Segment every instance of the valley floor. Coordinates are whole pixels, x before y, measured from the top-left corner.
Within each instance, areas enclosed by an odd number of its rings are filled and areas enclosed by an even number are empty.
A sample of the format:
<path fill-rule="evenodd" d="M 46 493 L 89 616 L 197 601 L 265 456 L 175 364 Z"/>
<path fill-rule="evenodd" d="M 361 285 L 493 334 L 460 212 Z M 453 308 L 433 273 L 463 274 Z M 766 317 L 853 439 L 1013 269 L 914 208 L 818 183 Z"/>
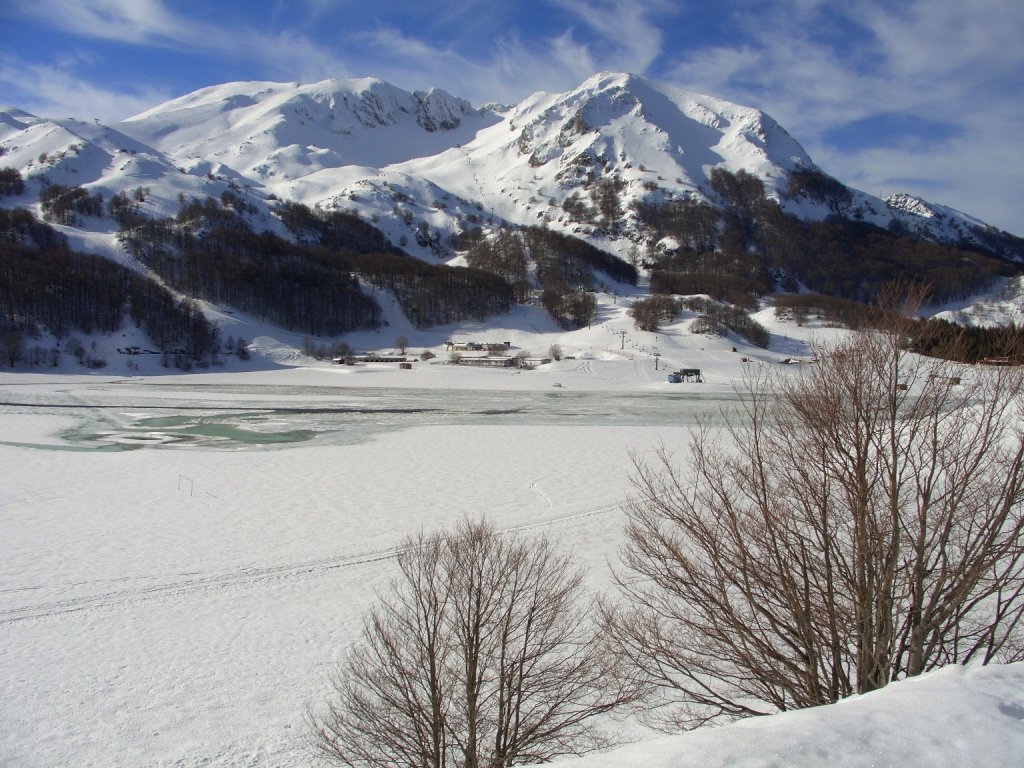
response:
<path fill-rule="evenodd" d="M 165 377 L 148 381 L 7 375 L 0 382 L 0 456 L 5 476 L 0 492 L 0 682 L 0 764 L 25 766 L 98 765 L 304 766 L 311 761 L 302 714 L 325 698 L 330 670 L 358 635 L 362 614 L 394 573 L 393 551 L 406 534 L 484 515 L 504 529 L 547 530 L 583 560 L 596 587 L 607 583 L 607 560 L 615 557 L 622 520 L 617 504 L 628 491 L 629 451 L 686 442 L 686 426 L 655 426 L 641 408 L 623 424 L 602 427 L 604 396 L 589 407 L 570 392 L 507 394 L 374 390 L 354 394 L 309 383 L 309 375 L 275 377 L 270 373 L 218 383 Z"/>
<path fill-rule="evenodd" d="M 692 425 L 733 402 L 726 374 L 702 385 L 669 385 L 628 361 L 575 360 L 532 372 L 457 370 L 448 365 L 405 372 L 392 368 L 285 370 L 151 377 L 0 374 L 0 664 L 0 766 L 304 766 L 313 764 L 303 713 L 326 698 L 329 674 L 359 633 L 363 613 L 394 575 L 394 551 L 407 534 L 485 515 L 501 529 L 546 532 L 581 559 L 593 589 L 605 589 L 622 535 L 621 501 L 630 493 L 630 455 L 645 455 L 662 445 L 684 453 Z M 827 717 L 798 713 L 773 730 L 768 721 L 627 747 L 625 753 L 591 757 L 584 765 L 885 765 L 885 754 L 866 762 L 866 744 L 907 738 L 904 716 L 928 699 L 956 700 L 960 678 L 950 674 L 899 689 L 923 692 L 861 717 L 849 740 L 813 747 L 867 696 Z M 1024 762 L 1024 672 L 970 672 L 963 707 L 923 712 L 940 724 L 922 735 L 926 759 L 900 765 L 939 765 L 947 747 L 981 765 Z M 947 715 L 962 721 L 954 735 L 945 731 Z M 624 739 L 637 732 L 623 723 Z"/>

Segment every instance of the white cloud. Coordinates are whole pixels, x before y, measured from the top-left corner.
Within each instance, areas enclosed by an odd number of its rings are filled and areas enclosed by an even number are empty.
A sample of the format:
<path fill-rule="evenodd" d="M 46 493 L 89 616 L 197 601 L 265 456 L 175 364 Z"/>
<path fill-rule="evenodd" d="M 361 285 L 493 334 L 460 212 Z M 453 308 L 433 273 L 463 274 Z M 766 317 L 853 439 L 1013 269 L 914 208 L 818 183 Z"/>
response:
<path fill-rule="evenodd" d="M 665 0 L 548 0 L 568 12 L 580 28 L 556 30 L 543 39 L 524 41 L 512 30 L 494 40 L 489 52 L 480 56 L 463 55 L 458 42 L 447 45 L 432 40 L 427 29 L 420 36 L 384 24 L 370 31 L 340 32 L 338 45 L 333 50 L 297 32 L 267 33 L 243 21 L 226 27 L 183 15 L 175 5 L 162 0 L 16 0 L 15 11 L 41 19 L 63 30 L 85 37 L 253 61 L 253 69 L 274 78 L 306 81 L 371 73 L 405 87 L 439 86 L 477 102 L 517 100 L 536 90 L 565 90 L 600 70 L 610 69 L 643 72 L 662 50 L 662 35 L 651 14 L 668 12 L 673 6 Z M 472 35 L 473 20 L 481 11 L 478 2 L 456 2 L 439 9 L 438 18 L 455 18 Z M 328 0 L 306 0 L 300 10 L 307 23 L 323 18 L 332 9 Z M 284 16 L 286 9 L 283 5 L 271 15 Z"/>
<path fill-rule="evenodd" d="M 516 101 L 537 90 L 561 90 L 574 85 L 594 72 L 588 48 L 577 43 L 569 32 L 535 46 L 529 46 L 513 35 L 494 40 L 489 56 L 483 60 L 470 59 L 452 48 L 437 46 L 392 27 L 379 27 L 361 40 L 365 55 L 359 58 L 372 74 L 406 88 L 440 87 L 478 104 L 487 102 Z"/>
<path fill-rule="evenodd" d="M 550 48 L 554 58 L 568 75 L 572 83 L 578 83 L 590 75 L 603 68 L 595 62 L 590 47 L 575 41 L 571 30 L 567 30 L 562 34 L 551 40 Z"/>
<path fill-rule="evenodd" d="M 1024 103 L 1019 97 L 1019 83 L 1024 82 L 1024 50 L 1018 40 L 1024 25 L 1024 6 L 1013 0 L 995 0 L 980 5 L 950 0 L 915 0 L 895 6 L 875 0 L 862 0 L 843 7 L 846 18 L 840 27 L 857 36 L 856 43 L 840 44 L 820 33 L 838 6 L 792 0 L 773 4 L 755 17 L 738 16 L 738 43 L 690 52 L 669 75 L 678 84 L 762 108 L 770 113 L 800 141 L 823 168 L 847 182 L 873 193 L 908 191 L 963 210 L 1014 232 L 1024 232 L 1024 222 L 1014 201 L 1024 196 L 1024 167 L 1013 161 L 1024 117 Z M 828 132 L 872 115 L 906 115 L 949 128 L 924 147 L 920 142 L 845 150 L 826 141 Z"/>
<path fill-rule="evenodd" d="M 653 19 L 657 13 L 669 13 L 674 6 L 662 0 L 631 2 L 624 0 L 552 0 L 553 4 L 568 12 L 575 25 L 552 32 L 546 37 L 525 41 L 512 30 L 494 39 L 487 55 L 469 58 L 454 47 L 441 45 L 393 27 L 381 26 L 363 38 L 366 48 L 360 47 L 359 54 L 375 74 L 405 87 L 441 86 L 476 103 L 491 101 L 516 101 L 537 90 L 560 91 L 573 87 L 600 70 L 624 70 L 643 73 L 663 51 L 663 34 Z"/>
<path fill-rule="evenodd" d="M 903 76 L 918 76 L 939 79 L 949 77 L 959 79 L 981 73 L 1020 66 L 1024 59 L 1024 51 L 1020 44 L 1021 33 L 1024 28 L 1024 6 L 1015 0 L 987 0 L 983 3 L 943 2 L 913 2 L 891 6 L 862 0 L 855 6 L 857 18 L 871 30 L 884 47 L 889 65 Z"/>
<path fill-rule="evenodd" d="M 81 119 L 98 118 L 101 122 L 110 123 L 140 112 L 170 98 L 172 94 L 152 88 L 141 88 L 132 92 L 113 91 L 77 77 L 71 68 L 47 66 L 20 66 L 13 62 L 0 63 L 0 83 L 7 90 L 18 95 L 17 106 L 41 117 L 73 117 Z"/>
<path fill-rule="evenodd" d="M 230 51 L 235 57 L 243 59 L 250 58 L 257 59 L 262 66 L 269 67 L 273 73 L 272 77 L 303 82 L 313 82 L 329 78 L 345 78 L 354 76 L 350 67 L 342 58 L 329 49 L 317 44 L 304 36 L 288 32 L 271 35 L 250 32 L 243 34 Z"/>
<path fill-rule="evenodd" d="M 226 26 L 184 17 L 168 8 L 163 0 L 16 0 L 19 11 L 45 20 L 59 28 L 82 36 L 145 46 L 206 53 L 211 55 L 252 61 L 255 69 L 270 69 L 275 77 L 297 80 L 312 80 L 347 76 L 348 70 L 340 57 L 307 37 L 293 32 L 265 33 L 243 22 Z"/>
<path fill-rule="evenodd" d="M 661 28 L 651 17 L 672 12 L 672 7 L 669 3 L 652 0 L 641 2 L 634 0 L 555 0 L 558 4 L 575 15 L 581 22 L 597 33 L 601 41 L 599 57 L 602 61 L 601 69 L 622 70 L 643 74 L 663 51 L 663 37 Z"/>
<path fill-rule="evenodd" d="M 1020 134 L 1020 117 L 996 115 L 966 121 L 962 135 L 944 142 L 939 148 L 932 144 L 908 140 L 892 147 L 871 147 L 851 152 L 840 152 L 827 145 L 809 145 L 808 150 L 821 166 L 850 185 L 870 193 L 883 195 L 903 191 L 919 195 L 931 201 L 952 207 L 1019 235 L 1024 234 L 1020 202 L 1024 192 L 1024 181 L 1019 164 L 1014 160 L 1019 154 L 1012 137 Z"/>
<path fill-rule="evenodd" d="M 139 44 L 191 43 L 193 26 L 168 11 L 161 0 L 15 0 L 15 8 L 23 13 L 41 18 L 61 29 L 88 37 Z"/>

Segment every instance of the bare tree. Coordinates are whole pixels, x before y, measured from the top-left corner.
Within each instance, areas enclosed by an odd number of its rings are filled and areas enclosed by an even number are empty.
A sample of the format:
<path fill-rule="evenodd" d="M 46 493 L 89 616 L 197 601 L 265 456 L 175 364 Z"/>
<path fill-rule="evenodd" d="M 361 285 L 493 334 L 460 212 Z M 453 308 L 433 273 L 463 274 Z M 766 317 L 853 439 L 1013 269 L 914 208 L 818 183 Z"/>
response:
<path fill-rule="evenodd" d="M 465 523 L 452 533 L 423 534 L 409 541 L 399 560 L 401 575 L 365 621 L 363 639 L 339 668 L 333 681 L 335 694 L 322 715 L 310 714 L 316 745 L 325 756 L 348 766 L 503 766 L 544 761 L 563 754 L 578 754 L 603 744 L 590 721 L 628 701 L 636 687 L 617 674 L 589 619 L 589 605 L 581 596 L 581 573 L 568 557 L 556 553 L 545 539 L 525 540 L 499 533 L 487 523 Z"/>
<path fill-rule="evenodd" d="M 722 429 L 707 425 L 694 436 L 687 465 L 681 470 L 664 448 L 653 462 L 638 460 L 621 571 L 615 576 L 625 607 L 605 607 L 603 617 L 621 652 L 666 694 L 666 721 L 685 728 L 711 720 L 829 703 L 949 663 L 1021 659 L 1020 619 L 1024 605 L 1024 516 L 1024 443 L 1021 432 L 1021 369 L 965 367 L 908 355 L 904 331 L 891 333 L 865 333 L 818 351 L 819 362 L 797 377 L 754 376 L 741 394 L 742 412 Z"/>

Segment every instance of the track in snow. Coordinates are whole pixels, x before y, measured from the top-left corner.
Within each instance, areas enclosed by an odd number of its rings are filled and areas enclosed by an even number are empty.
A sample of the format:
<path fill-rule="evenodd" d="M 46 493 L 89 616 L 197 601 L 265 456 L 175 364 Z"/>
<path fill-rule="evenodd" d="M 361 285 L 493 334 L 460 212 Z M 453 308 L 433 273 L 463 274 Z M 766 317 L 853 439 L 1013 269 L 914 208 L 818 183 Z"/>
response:
<path fill-rule="evenodd" d="M 314 576 L 333 570 L 354 567 L 393 559 L 406 550 L 403 545 L 391 548 L 336 556 L 294 564 L 246 568 L 144 587 L 114 590 L 105 593 L 78 598 L 71 598 L 0 610 L 0 625 L 33 619 L 56 617 L 87 610 L 100 610 L 145 601 L 237 587 L 246 588 L 265 581 Z M 619 504 L 608 504 L 583 511 L 546 518 L 503 528 L 502 532 L 526 531 L 617 511 Z"/>

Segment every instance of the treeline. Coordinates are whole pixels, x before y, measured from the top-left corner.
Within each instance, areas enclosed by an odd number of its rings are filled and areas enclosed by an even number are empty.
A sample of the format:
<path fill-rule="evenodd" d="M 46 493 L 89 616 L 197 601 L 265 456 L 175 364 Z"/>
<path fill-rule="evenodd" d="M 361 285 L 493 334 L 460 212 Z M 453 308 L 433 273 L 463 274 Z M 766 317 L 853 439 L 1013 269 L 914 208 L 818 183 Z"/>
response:
<path fill-rule="evenodd" d="M 348 259 L 322 248 L 294 244 L 270 232 L 255 233 L 241 214 L 213 199 L 183 201 L 177 216 L 163 219 L 151 219 L 136 215 L 122 221 L 119 239 L 125 247 L 170 285 L 185 295 L 227 305 L 293 331 L 331 336 L 355 330 L 379 327 L 381 316 L 379 305 L 362 292 Z"/>
<path fill-rule="evenodd" d="M 814 169 L 800 168 L 789 172 L 789 182 L 787 192 L 788 197 L 793 198 L 805 197 L 815 201 L 827 204 L 834 214 L 839 214 L 841 210 L 852 202 L 852 194 L 846 186 L 833 177 Z"/>
<path fill-rule="evenodd" d="M 690 311 L 699 313 L 700 317 L 691 327 L 692 333 L 716 333 L 724 336 L 722 329 L 727 329 L 745 338 L 757 346 L 764 348 L 769 346 L 770 334 L 764 327 L 745 312 L 729 304 L 724 304 L 698 297 L 691 297 L 682 300 L 683 306 Z"/>
<path fill-rule="evenodd" d="M 342 211 L 313 208 L 294 202 L 284 202 L 275 211 L 291 234 L 301 243 L 318 247 L 318 253 L 330 252 L 345 259 L 350 270 L 369 283 L 392 292 L 407 318 L 418 328 L 459 322 L 467 319 L 482 320 L 490 315 L 508 311 L 515 302 L 514 290 L 507 280 L 481 269 L 432 265 L 410 256 L 390 242 L 382 232 L 356 215 Z"/>
<path fill-rule="evenodd" d="M 882 327 L 889 316 L 885 312 L 877 307 L 838 297 L 814 293 L 780 294 L 774 297 L 775 314 L 779 319 L 795 321 L 799 326 L 814 320 L 830 325 L 847 327 L 854 330 Z"/>
<path fill-rule="evenodd" d="M 774 298 L 776 316 L 803 324 L 811 320 L 848 327 L 855 330 L 868 329 L 887 330 L 898 326 L 907 328 L 907 346 L 924 355 L 957 362 L 973 364 L 987 360 L 999 360 L 1015 364 L 1024 364 L 1024 330 L 1012 324 L 1006 327 L 966 327 L 938 318 L 920 319 L 908 325 L 906 319 L 876 306 L 869 306 L 836 297 L 817 294 L 779 295 Z"/>
<path fill-rule="evenodd" d="M 294 202 L 283 202 L 277 206 L 275 212 L 287 229 L 299 243 L 307 245 L 319 245 L 325 248 L 360 253 L 390 253 L 400 255 L 404 252 L 392 245 L 380 230 L 354 214 L 336 210 L 313 208 Z"/>
<path fill-rule="evenodd" d="M 457 245 L 467 249 L 467 264 L 500 275 L 512 283 L 519 293 L 524 294 L 534 287 L 529 280 L 532 273 L 536 279 L 536 286 L 543 290 L 576 290 L 593 288 L 595 280 L 594 272 L 599 271 L 616 281 L 635 285 L 638 278 L 636 267 L 580 239 L 542 227 L 523 227 L 515 230 L 503 228 L 488 236 L 478 229 L 463 236 Z"/>
<path fill-rule="evenodd" d="M 624 179 L 614 176 L 600 178 L 595 181 L 593 177 L 588 175 L 583 182 L 584 189 L 588 192 L 589 200 L 581 196 L 579 192 L 573 192 L 565 198 L 561 207 L 571 221 L 586 222 L 597 225 L 596 217 L 599 221 L 600 230 L 613 234 L 619 231 L 623 212 L 621 194 L 626 185 Z M 592 165 L 604 166 L 604 162 L 597 158 L 592 158 L 584 153 L 577 158 L 577 164 L 581 166 Z"/>
<path fill-rule="evenodd" d="M 723 208 L 691 199 L 663 204 L 638 203 L 634 211 L 656 240 L 669 236 L 679 243 L 677 251 L 649 256 L 645 265 L 651 269 L 652 292 L 688 294 L 701 293 L 742 306 L 750 304 L 751 298 L 772 292 L 777 284 L 789 291 L 802 285 L 819 292 L 869 304 L 892 282 L 929 284 L 933 301 L 959 300 L 989 286 L 996 277 L 1011 270 L 1008 264 L 987 254 L 927 242 L 835 214 L 822 222 L 806 222 L 784 213 L 778 204 L 765 196 L 762 180 L 743 171 L 733 174 L 717 168 L 711 171 L 710 186 Z M 810 196 L 828 203 L 836 212 L 848 202 L 849 191 L 835 180 L 818 173 L 807 171 L 792 174 L 790 194 Z"/>
<path fill-rule="evenodd" d="M 61 339 L 76 331 L 84 333 L 113 332 L 122 327 L 126 316 L 143 329 L 161 352 L 175 356 L 175 364 L 182 366 L 214 357 L 220 350 L 219 329 L 207 320 L 193 303 L 177 299 L 162 286 L 106 258 L 70 250 L 64 238 L 47 225 L 36 221 L 27 210 L 0 210 L 0 321 L 4 337 L 7 364 L 16 365 L 27 339 L 45 331 Z"/>
<path fill-rule="evenodd" d="M 78 215 L 97 217 L 103 216 L 105 209 L 102 193 L 91 194 L 81 187 L 71 187 L 58 184 L 45 184 L 40 191 L 40 203 L 44 221 L 73 226 L 78 224 Z"/>
<path fill-rule="evenodd" d="M 603 272 L 610 279 L 635 285 L 639 276 L 634 266 L 579 239 L 539 227 L 525 227 L 516 230 L 501 228 L 487 236 L 479 229 L 463 236 L 457 245 L 466 249 L 466 260 L 470 267 L 494 274 L 510 284 L 516 301 L 526 304 L 539 294 L 541 303 L 558 323 L 569 328 L 581 328 L 593 321 L 597 301 L 591 293 L 596 283 L 595 271 Z"/>
<path fill-rule="evenodd" d="M 635 285 L 638 278 L 636 267 L 580 239 L 544 228 L 527 226 L 523 232 L 527 247 L 538 266 L 538 278 L 544 288 L 556 287 L 560 283 L 568 283 L 575 288 L 593 288 L 594 271 L 600 271 L 615 281 Z M 572 277 L 580 275 L 579 283 L 571 284 Z"/>
<path fill-rule="evenodd" d="M 67 238 L 47 224 L 38 221 L 30 211 L 21 208 L 7 209 L 0 208 L 0 244 L 17 244 L 41 249 L 55 247 L 67 247 Z"/>
<path fill-rule="evenodd" d="M 1024 365 L 1024 329 L 1012 324 L 1007 327 L 994 328 L 980 327 L 964 327 L 948 321 L 933 318 L 919 322 L 917 331 L 913 339 L 913 346 L 920 354 L 965 363 L 995 362 L 999 364 Z"/>
<path fill-rule="evenodd" d="M 681 310 L 682 306 L 679 299 L 665 295 L 656 294 L 651 296 L 636 300 L 630 307 L 627 313 L 633 320 L 636 328 L 642 331 L 655 332 L 659 330 L 662 324 L 673 321 Z"/>
<path fill-rule="evenodd" d="M 595 296 L 591 292 L 583 290 L 563 292 L 556 290 L 544 290 L 541 295 L 541 303 L 555 321 L 564 328 L 571 329 L 577 329 L 589 325 L 596 315 L 597 303 Z"/>
<path fill-rule="evenodd" d="M 17 196 L 23 194 L 25 190 L 25 184 L 22 175 L 16 168 L 10 167 L 4 167 L 0 169 L 0 196 Z"/>
<path fill-rule="evenodd" d="M 335 335 L 354 330 L 379 327 L 381 309 L 371 298 L 363 294 L 348 262 L 329 252 L 299 247 L 269 233 L 257 234 L 247 229 L 215 228 L 200 235 L 179 231 L 160 236 L 178 247 L 161 246 L 132 249 L 137 257 L 171 286 L 188 296 L 230 306 L 288 329 L 316 335 Z"/>

